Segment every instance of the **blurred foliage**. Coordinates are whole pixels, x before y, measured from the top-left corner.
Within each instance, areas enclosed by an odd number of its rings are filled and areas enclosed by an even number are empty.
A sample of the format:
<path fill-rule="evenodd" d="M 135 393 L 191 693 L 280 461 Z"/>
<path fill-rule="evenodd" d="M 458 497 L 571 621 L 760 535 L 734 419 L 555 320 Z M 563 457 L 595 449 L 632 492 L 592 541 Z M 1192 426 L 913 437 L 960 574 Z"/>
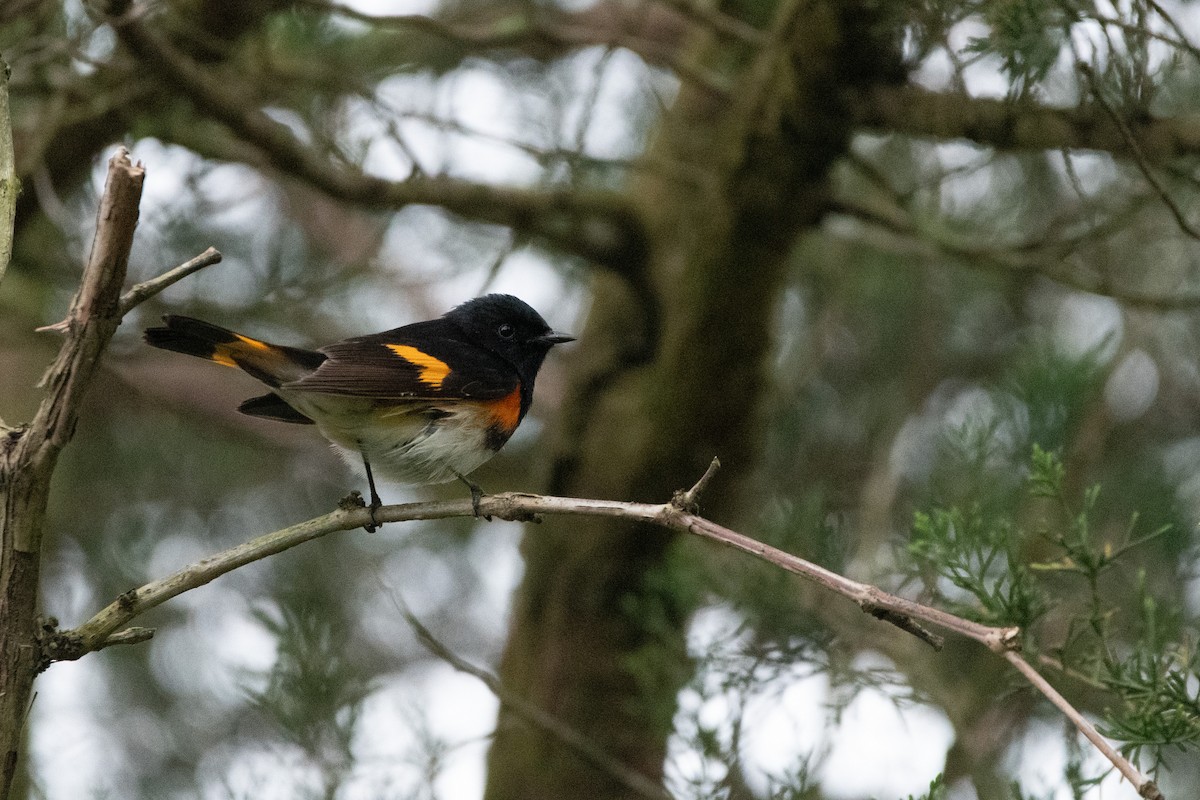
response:
<path fill-rule="evenodd" d="M 918 796 L 914 795 L 909 795 L 907 800 L 945 800 L 946 794 L 946 788 L 942 776 L 938 774 L 930 783 L 928 791 Z"/>
<path fill-rule="evenodd" d="M 1184 752 L 1200 746 L 1200 672 L 1195 639 L 1177 613 L 1161 618 L 1161 601 L 1147 590 L 1145 569 L 1119 569 L 1170 530 L 1166 526 L 1143 532 L 1135 514 L 1121 537 L 1113 541 L 1095 531 L 1099 485 L 1087 488 L 1078 503 L 1066 495 L 1064 465 L 1058 457 L 1035 444 L 1028 480 L 1028 496 L 1048 501 L 1047 513 L 1032 530 L 1023 530 L 1014 519 L 953 507 L 917 512 L 908 549 L 926 576 L 926 591 L 938 604 L 990 625 L 1019 625 L 1026 636 L 1021 649 L 1035 659 L 1044 651 L 1055 654 L 1050 664 L 1107 691 L 1113 705 L 1105 707 L 1106 735 L 1126 744 L 1125 750 L 1137 756 L 1147 749 L 1155 769 L 1162 764 L 1167 747 Z M 1039 562 L 1026 560 L 1033 537 L 1049 546 Z M 1125 619 L 1130 597 L 1136 598 L 1137 620 Z M 1042 623 L 1052 608 L 1061 619 L 1053 626 Z M 1046 633 L 1056 636 L 1067 625 L 1063 641 L 1045 640 Z M 1075 587 L 1053 578 L 1076 576 Z M 936 581 L 946 581 L 960 592 L 952 593 Z M 1178 608 L 1169 598 L 1167 608 Z"/>
<path fill-rule="evenodd" d="M 270 612 L 261 609 L 254 616 L 278 643 L 275 664 L 261 678 L 264 688 L 248 692 L 251 704 L 275 722 L 284 740 L 298 746 L 321 773 L 322 791 L 315 796 L 333 798 L 354 760 L 351 744 L 363 701 L 372 689 L 370 681 L 348 656 L 351 635 L 298 587 L 277 597 L 278 606 Z"/>
<path fill-rule="evenodd" d="M 1003 69 L 1010 81 L 1010 92 L 1021 97 L 1045 79 L 1059 57 L 1064 45 L 1066 31 L 1063 7 L 1037 0 L 1000 0 L 982 5 L 981 11 L 988 30 L 986 35 L 972 38 L 965 49 L 967 53 L 990 55 L 1000 58 Z"/>

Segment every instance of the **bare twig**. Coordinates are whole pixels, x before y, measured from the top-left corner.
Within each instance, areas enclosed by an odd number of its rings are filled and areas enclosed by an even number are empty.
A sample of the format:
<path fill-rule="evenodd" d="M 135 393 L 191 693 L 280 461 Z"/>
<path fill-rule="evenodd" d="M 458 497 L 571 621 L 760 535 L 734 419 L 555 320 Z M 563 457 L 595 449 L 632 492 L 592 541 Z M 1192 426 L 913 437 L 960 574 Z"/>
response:
<path fill-rule="evenodd" d="M 1146 4 L 1173 30 L 1178 40 L 1171 42 L 1168 38 L 1157 36 L 1151 31 L 1147 33 L 1151 36 L 1186 50 L 1200 62 L 1200 49 L 1190 41 L 1185 30 L 1165 8 L 1155 0 L 1146 0 Z M 1108 21 L 1104 17 L 1098 17 L 1103 21 Z"/>
<path fill-rule="evenodd" d="M 40 656 L 38 672 L 43 671 L 56 661 L 76 660 L 83 655 L 81 639 L 71 633 L 57 630 L 57 620 L 49 618 L 42 626 L 39 638 Z M 113 633 L 95 646 L 92 652 L 114 646 L 138 644 L 152 639 L 155 634 L 155 629 L 143 627 L 131 627 Z"/>
<path fill-rule="evenodd" d="M 131 627 L 112 634 L 99 644 L 98 649 L 104 649 L 113 646 L 138 644 L 152 639 L 155 634 L 155 629 L 143 627 Z"/>
<path fill-rule="evenodd" d="M 721 466 L 718 458 L 714 457 L 704 473 L 690 490 L 677 492 L 672 500 L 672 505 L 681 510 L 696 513 L 698 509 L 698 497 L 707 487 Z"/>
<path fill-rule="evenodd" d="M 123 594 L 87 622 L 73 630 L 64 632 L 64 636 L 78 639 L 77 649 L 66 660 L 72 660 L 98 648 L 120 628 L 137 616 L 185 592 L 199 587 L 232 570 L 316 538 L 335 532 L 352 530 L 365 524 L 351 521 L 361 516 L 369 522 L 369 513 L 364 509 L 342 508 L 329 514 L 261 536 L 230 549 L 201 560 L 170 575 Z M 410 513 L 405 519 L 431 518 L 420 507 L 433 504 L 418 504 L 406 506 L 391 506 L 386 509 L 404 509 Z M 394 521 L 385 517 L 382 509 L 377 512 L 379 520 Z"/>
<path fill-rule="evenodd" d="M 119 307 L 122 317 L 139 304 L 156 295 L 175 283 L 204 268 L 220 262 L 224 256 L 214 248 L 210 247 L 201 254 L 159 276 L 135 285 L 121 297 Z"/>
<path fill-rule="evenodd" d="M 480 140 L 492 141 L 521 152 L 543 164 L 559 162 L 600 170 L 625 170 L 656 175 L 678 183 L 688 191 L 709 189 L 709 176 L 678 161 L 673 162 L 644 155 L 635 159 L 607 158 L 587 154 L 579 148 L 543 147 L 505 135 L 491 133 L 468 126 L 459 121 L 390 104 L 379 98 L 371 98 L 371 102 L 378 108 L 406 121 L 418 122 L 440 131 Z M 394 120 L 391 128 L 393 137 L 398 136 Z"/>
<path fill-rule="evenodd" d="M 858 582 L 700 517 L 683 512 L 669 504 L 665 506 L 649 506 L 655 513 L 647 513 L 642 519 L 718 542 L 750 554 L 823 586 L 854 601 L 867 613 L 894 624 L 897 616 L 917 620 L 949 630 L 980 642 L 994 652 L 1002 653 L 1019 647 L 1020 629 L 1013 627 L 1000 628 L 988 626 L 891 594 L 871 585 Z M 548 513 L 554 513 L 548 509 L 536 509 Z M 879 614 L 880 610 L 886 610 L 889 614 Z"/>
<path fill-rule="evenodd" d="M 1018 653 L 1009 651 L 1003 656 L 1044 696 L 1052 702 L 1075 726 L 1131 783 L 1142 797 L 1148 800 L 1165 800 L 1155 782 L 1143 775 L 1109 743 L 1081 713 L 1077 710 L 1035 669 Z"/>
<path fill-rule="evenodd" d="M 9 68 L 6 62 L 0 57 L 0 280 L 1 282 L 11 260 L 14 234 L 14 226 L 19 186 L 15 171 L 15 161 L 12 137 L 8 86 Z M 0 433 L 5 432 L 7 426 L 0 417 Z"/>
<path fill-rule="evenodd" d="M 641 798 L 652 800 L 670 800 L 671 796 L 662 787 L 607 753 L 582 733 L 528 700 L 506 689 L 496 675 L 461 658 L 440 641 L 397 599 L 402 615 L 424 646 L 437 657 L 459 671 L 479 679 L 512 712 L 532 725 L 549 733 L 583 759 Z"/>
<path fill-rule="evenodd" d="M 1148 28 L 1145 24 L 1130 22 L 1119 18 L 1109 17 L 1099 13 L 1094 14 L 1090 18 L 1101 25 L 1114 27 L 1121 30 L 1123 34 L 1131 34 L 1139 36 L 1144 36 L 1163 43 L 1173 48 L 1185 51 L 1191 55 L 1193 59 L 1200 61 L 1200 48 L 1186 39 L 1186 35 L 1174 20 L 1160 9 L 1156 9 L 1161 17 L 1175 30 L 1177 36 L 1173 37 Z M 1147 3 L 1153 7 L 1157 4 Z"/>
<path fill-rule="evenodd" d="M 159 293 L 180 280 L 206 267 L 221 262 L 222 254 L 214 248 L 209 247 L 205 252 L 157 277 L 138 284 L 121 296 L 118 306 L 118 314 L 122 317 L 139 304 Z M 39 332 L 65 333 L 69 328 L 70 318 L 52 324 L 38 327 L 34 331 Z"/>
<path fill-rule="evenodd" d="M 2 280 L 12 255 L 16 201 L 20 189 L 15 169 L 15 161 L 10 117 L 8 84 L 9 70 L 8 64 L 0 58 L 0 280 Z"/>

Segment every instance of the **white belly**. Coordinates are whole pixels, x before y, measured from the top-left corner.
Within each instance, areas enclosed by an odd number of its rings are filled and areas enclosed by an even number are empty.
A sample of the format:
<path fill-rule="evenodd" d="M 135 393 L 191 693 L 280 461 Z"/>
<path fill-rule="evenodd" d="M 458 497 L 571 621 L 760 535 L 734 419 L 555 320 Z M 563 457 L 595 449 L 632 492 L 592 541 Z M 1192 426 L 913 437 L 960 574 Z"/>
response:
<path fill-rule="evenodd" d="M 284 398 L 294 407 L 314 420 L 317 427 L 351 466 L 358 466 L 365 454 L 375 475 L 400 483 L 419 485 L 450 482 L 473 471 L 496 454 L 488 445 L 488 428 L 467 415 L 453 412 L 434 420 L 422 413 L 381 411 L 371 400 L 305 393 Z"/>

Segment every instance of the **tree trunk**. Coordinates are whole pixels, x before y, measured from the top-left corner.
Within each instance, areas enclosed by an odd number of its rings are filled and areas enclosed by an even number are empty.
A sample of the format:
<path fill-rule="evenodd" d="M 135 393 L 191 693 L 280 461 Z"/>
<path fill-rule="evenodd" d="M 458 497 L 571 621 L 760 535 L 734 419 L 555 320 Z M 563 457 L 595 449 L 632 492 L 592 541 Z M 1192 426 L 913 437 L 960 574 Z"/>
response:
<path fill-rule="evenodd" d="M 900 77 L 898 69 L 880 69 L 894 50 L 871 40 L 867 7 L 785 1 L 766 43 L 744 62 L 727 97 L 686 83 L 651 145 L 646 164 L 671 164 L 671 176 L 653 174 L 631 187 L 630 195 L 648 223 L 650 248 L 644 289 L 606 275 L 596 279 L 591 312 L 573 363 L 550 490 L 555 493 L 660 502 L 696 481 L 713 455 L 726 465 L 703 502 L 707 516 L 730 513 L 739 494 L 736 483 L 754 468 L 761 444 L 756 423 L 766 358 L 772 350 L 774 306 L 783 286 L 792 243 L 805 228 L 818 223 L 826 203 L 828 170 L 848 145 L 850 121 L 844 103 L 855 86 Z M 672 560 L 673 538 L 657 530 L 599 519 L 547 523 L 531 530 L 524 542 L 526 572 L 514 604 L 512 628 L 500 671 L 504 684 L 591 738 L 598 746 L 654 781 L 660 781 L 678 692 L 690 674 L 683 636 L 694 601 Z M 625 797 L 627 790 L 502 709 L 489 760 L 487 800 Z M 706 42 L 693 49 L 701 61 Z"/>
<path fill-rule="evenodd" d="M 0 625 L 0 694 L 0 745 L 3 749 L 4 758 L 0 783 L 0 798 L 8 798 L 17 772 L 19 753 L 39 658 L 36 617 L 39 565 L 38 554 L 18 551 L 5 546 L 0 554 Z M 9 494 L 6 486 L 0 492 L 0 499 L 7 501 Z"/>

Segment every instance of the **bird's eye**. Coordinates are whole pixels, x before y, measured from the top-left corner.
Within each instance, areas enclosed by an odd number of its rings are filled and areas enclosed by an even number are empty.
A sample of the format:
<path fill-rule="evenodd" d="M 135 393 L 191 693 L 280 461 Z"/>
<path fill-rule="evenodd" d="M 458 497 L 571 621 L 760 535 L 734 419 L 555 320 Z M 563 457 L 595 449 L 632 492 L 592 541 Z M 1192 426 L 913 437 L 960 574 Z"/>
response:
<path fill-rule="evenodd" d="M 497 329 L 497 334 L 504 339 L 511 339 L 515 334 L 515 329 L 511 324 L 503 323 Z"/>

